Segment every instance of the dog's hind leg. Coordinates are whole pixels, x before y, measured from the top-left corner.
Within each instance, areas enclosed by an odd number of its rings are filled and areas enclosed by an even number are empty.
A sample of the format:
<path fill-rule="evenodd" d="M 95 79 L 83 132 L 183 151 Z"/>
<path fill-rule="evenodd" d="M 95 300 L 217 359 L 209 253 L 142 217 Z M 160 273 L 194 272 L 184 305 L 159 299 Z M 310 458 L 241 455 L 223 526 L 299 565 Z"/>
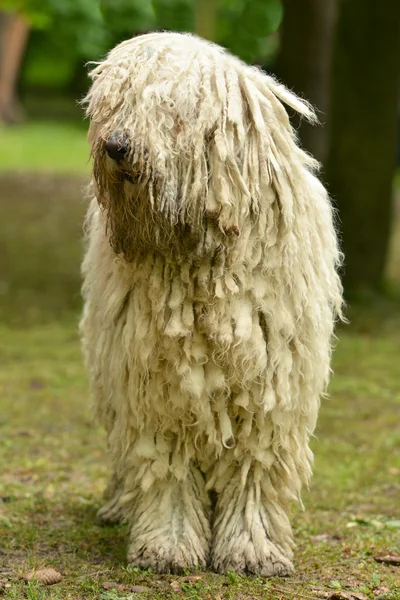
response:
<path fill-rule="evenodd" d="M 212 555 L 211 562 L 213 570 L 222 573 L 229 571 L 255 574 L 263 576 L 285 576 L 293 573 L 293 567 L 290 559 L 292 555 L 291 527 L 285 509 L 281 504 L 274 486 L 268 483 L 270 476 L 259 463 L 251 458 L 246 458 L 241 465 L 235 467 L 228 481 L 215 481 L 215 488 L 219 494 L 215 510 L 213 529 Z"/>
<path fill-rule="evenodd" d="M 109 396 L 104 390 L 102 371 L 96 360 L 97 336 L 98 325 L 96 322 L 96 314 L 90 308 L 90 304 L 88 304 L 79 325 L 81 334 L 86 366 L 90 375 L 91 389 L 91 409 L 95 422 L 106 429 L 108 441 L 114 427 L 116 415 L 115 410 L 112 408 Z M 119 502 L 123 489 L 122 483 L 116 473 L 116 469 L 113 466 L 109 482 L 104 493 L 105 504 L 99 510 L 97 514 L 98 518 L 105 523 L 117 523 L 123 519 L 123 511 Z M 110 443 L 108 443 L 109 450 L 110 452 Z"/>
<path fill-rule="evenodd" d="M 111 476 L 109 483 L 104 493 L 105 504 L 97 511 L 97 517 L 103 522 L 107 524 L 114 524 L 124 520 L 124 514 L 123 505 L 121 505 L 120 501 L 123 494 L 123 485 L 114 472 Z"/>
<path fill-rule="evenodd" d="M 171 572 L 180 573 L 185 570 L 205 569 L 207 563 L 211 536 L 209 520 L 210 516 L 210 503 L 202 474 L 197 468 L 192 466 L 184 480 L 179 480 L 170 474 L 162 481 L 158 480 L 146 490 L 141 489 L 132 495 L 133 506 L 127 516 L 131 524 L 128 560 L 130 565 L 145 569 L 150 568 L 159 573 Z"/>
<path fill-rule="evenodd" d="M 97 516 L 104 524 L 115 524 L 124 520 L 125 518 L 124 507 L 121 503 L 121 499 L 124 491 L 124 485 L 120 476 L 118 476 L 116 466 L 112 466 L 111 475 L 103 496 L 105 503 L 97 512 Z M 111 432 L 111 424 L 109 430 Z"/>
<path fill-rule="evenodd" d="M 97 511 L 97 516 L 104 524 L 116 524 L 124 519 L 124 514 L 123 507 L 120 502 L 121 497 L 123 493 L 123 482 L 118 475 L 115 465 L 112 465 L 108 484 L 104 492 L 103 497 L 106 503 Z M 115 421 L 115 411 L 111 408 L 110 404 L 104 401 L 104 394 L 97 393 L 93 402 L 96 413 L 97 421 L 101 423 L 106 429 L 108 438 L 108 445 L 109 455 L 112 455 L 110 447 L 110 436 L 113 430 Z"/>

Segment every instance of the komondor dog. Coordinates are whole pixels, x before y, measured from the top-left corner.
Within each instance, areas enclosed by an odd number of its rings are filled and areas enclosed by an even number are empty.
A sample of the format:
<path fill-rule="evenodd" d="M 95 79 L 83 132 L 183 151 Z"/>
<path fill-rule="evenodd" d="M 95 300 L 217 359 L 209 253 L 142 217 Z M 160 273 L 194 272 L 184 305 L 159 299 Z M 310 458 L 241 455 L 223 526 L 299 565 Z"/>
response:
<path fill-rule="evenodd" d="M 288 502 L 300 498 L 301 486 L 310 480 L 312 457 L 308 441 L 314 430 L 320 399 L 328 382 L 333 324 L 341 309 L 341 286 L 336 270 L 341 258 L 334 230 L 332 209 L 325 189 L 315 176 L 316 162 L 298 146 L 283 103 L 313 121 L 313 110 L 263 71 L 247 65 L 215 45 L 191 35 L 172 33 L 151 33 L 121 43 L 91 71 L 93 84 L 85 100 L 91 120 L 89 135 L 94 162 L 87 225 L 87 250 L 83 265 L 85 309 L 80 328 L 96 413 L 106 430 L 113 472 L 101 516 L 107 521 L 125 518 L 130 526 L 128 563 L 161 572 L 210 567 L 217 572 L 233 571 L 267 576 L 291 574 L 293 539 L 288 514 Z"/>

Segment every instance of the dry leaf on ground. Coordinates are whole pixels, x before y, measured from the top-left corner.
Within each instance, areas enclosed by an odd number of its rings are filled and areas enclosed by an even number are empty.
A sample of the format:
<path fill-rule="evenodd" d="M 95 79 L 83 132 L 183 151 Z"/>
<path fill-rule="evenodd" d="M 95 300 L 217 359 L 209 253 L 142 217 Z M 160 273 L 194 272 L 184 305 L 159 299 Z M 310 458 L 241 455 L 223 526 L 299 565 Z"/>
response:
<path fill-rule="evenodd" d="M 324 533 L 326 534 L 322 534 L 311 536 L 310 538 L 314 543 L 318 543 L 325 542 L 329 541 L 330 537 L 329 534 Z"/>
<path fill-rule="evenodd" d="M 182 592 L 182 589 L 180 585 L 177 581 L 173 581 L 169 583 L 171 587 L 175 592 Z"/>
<path fill-rule="evenodd" d="M 180 582 L 191 583 L 201 580 L 203 578 L 199 575 L 189 575 L 180 578 Z"/>
<path fill-rule="evenodd" d="M 400 555 L 396 555 L 390 554 L 392 555 L 380 556 L 376 556 L 375 555 L 374 560 L 380 563 L 390 564 L 391 565 L 400 566 Z"/>
<path fill-rule="evenodd" d="M 374 595 L 377 596 L 378 596 L 378 598 L 382 597 L 382 598 L 391 593 L 391 591 L 389 588 L 385 587 L 377 587 L 372 590 Z"/>
<path fill-rule="evenodd" d="M 115 582 L 105 582 L 101 584 L 101 587 L 106 590 L 115 589 L 113 588 L 118 588 L 119 584 Z"/>

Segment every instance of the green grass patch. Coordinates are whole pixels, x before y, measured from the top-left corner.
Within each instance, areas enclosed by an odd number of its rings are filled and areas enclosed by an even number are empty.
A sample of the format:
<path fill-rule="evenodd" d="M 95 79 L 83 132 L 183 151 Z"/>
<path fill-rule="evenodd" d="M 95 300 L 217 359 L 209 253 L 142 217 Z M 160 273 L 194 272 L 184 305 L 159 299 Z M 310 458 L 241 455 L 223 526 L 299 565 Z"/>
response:
<path fill-rule="evenodd" d="M 88 160 L 89 154 L 89 148 L 86 138 L 85 126 L 79 123 L 58 121 L 49 121 L 26 122 L 18 125 L 0 128 L 1 143 L 0 148 L 0 170 L 17 172 L 36 171 L 47 173 L 76 174 L 89 172 Z"/>

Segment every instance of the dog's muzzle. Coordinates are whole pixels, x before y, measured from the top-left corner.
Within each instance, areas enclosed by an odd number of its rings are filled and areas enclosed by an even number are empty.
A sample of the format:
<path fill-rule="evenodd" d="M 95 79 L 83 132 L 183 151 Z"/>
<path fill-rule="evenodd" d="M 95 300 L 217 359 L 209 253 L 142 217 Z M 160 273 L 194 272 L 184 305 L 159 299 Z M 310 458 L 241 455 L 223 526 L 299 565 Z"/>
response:
<path fill-rule="evenodd" d="M 117 162 L 122 162 L 128 150 L 127 142 L 125 136 L 121 136 L 114 133 L 105 143 L 105 149 L 109 157 Z"/>

